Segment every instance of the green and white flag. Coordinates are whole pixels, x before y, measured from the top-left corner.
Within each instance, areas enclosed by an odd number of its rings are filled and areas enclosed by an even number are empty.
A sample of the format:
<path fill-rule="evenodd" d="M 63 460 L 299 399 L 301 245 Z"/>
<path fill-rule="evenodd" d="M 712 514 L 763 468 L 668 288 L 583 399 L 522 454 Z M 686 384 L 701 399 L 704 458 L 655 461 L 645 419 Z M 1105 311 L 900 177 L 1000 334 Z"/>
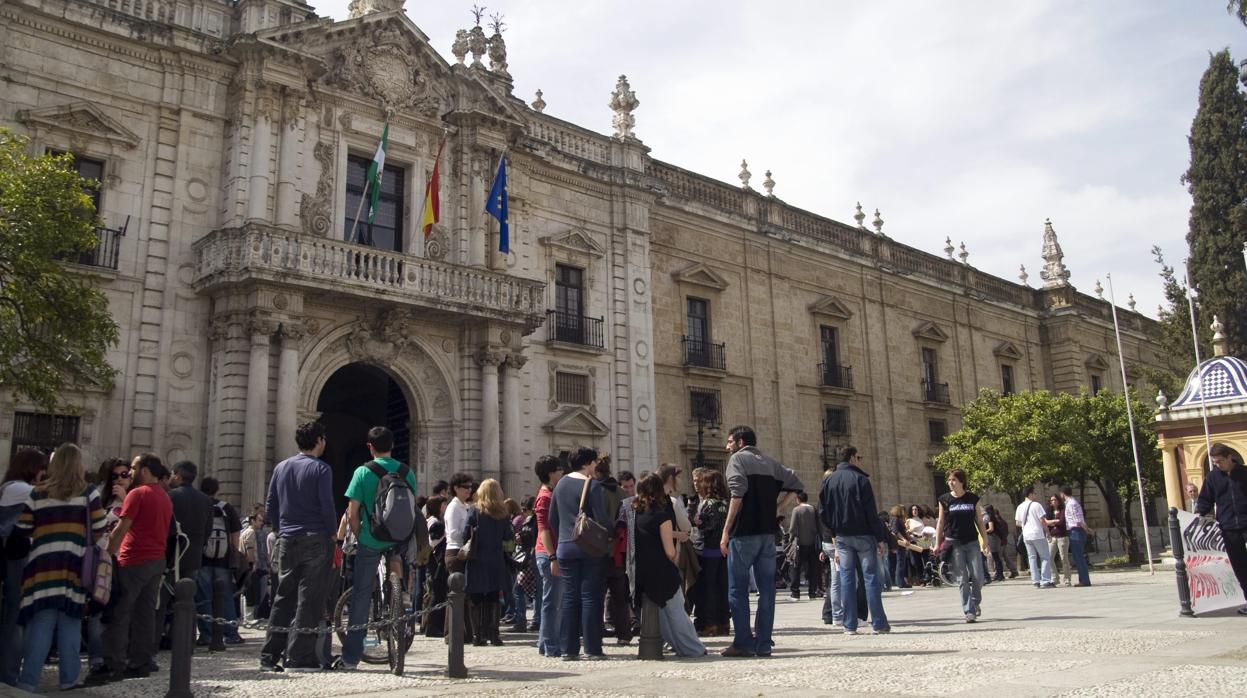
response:
<path fill-rule="evenodd" d="M 367 174 L 367 186 L 369 190 L 369 206 L 367 222 L 372 224 L 376 215 L 379 198 L 388 142 L 388 120 L 384 126 L 382 137 Z"/>

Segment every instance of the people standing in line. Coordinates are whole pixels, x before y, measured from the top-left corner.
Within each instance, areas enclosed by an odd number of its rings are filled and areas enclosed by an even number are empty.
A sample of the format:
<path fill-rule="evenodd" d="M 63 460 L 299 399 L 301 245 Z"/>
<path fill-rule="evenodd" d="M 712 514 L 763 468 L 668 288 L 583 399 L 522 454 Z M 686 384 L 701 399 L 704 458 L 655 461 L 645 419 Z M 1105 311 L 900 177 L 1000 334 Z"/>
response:
<path fill-rule="evenodd" d="M 966 473 L 958 468 L 948 472 L 946 481 L 950 490 L 939 498 L 939 513 L 937 523 L 937 550 L 946 542 L 950 547 L 949 556 L 954 572 L 959 578 L 962 609 L 966 623 L 974 623 L 981 614 L 982 589 L 984 577 L 982 554 L 989 552 L 988 537 L 984 525 L 978 495 L 966 490 Z"/>
<path fill-rule="evenodd" d="M 55 450 L 47 467 L 45 479 L 33 487 L 14 526 L 14 533 L 30 537 L 30 548 L 24 565 L 19 623 L 23 626 L 22 665 L 15 687 L 30 692 L 36 690 L 55 635 L 59 661 L 58 685 L 61 691 L 79 686 L 81 626 L 87 600 L 81 575 L 86 547 L 94 544 L 104 531 L 105 519 L 97 489 L 87 485 L 81 451 L 75 444 L 65 443 Z"/>
<path fill-rule="evenodd" d="M 819 560 L 827 566 L 828 580 L 822 611 L 823 624 L 834 625 L 843 623 L 843 609 L 840 591 L 839 560 L 836 550 L 834 534 L 826 526 L 821 500 L 817 508 L 821 551 Z M 820 483 L 820 501 L 822 488 L 835 471 L 835 464 L 828 464 Z"/>
<path fill-rule="evenodd" d="M 447 600 L 448 592 L 448 573 L 446 569 L 445 556 L 446 541 L 444 517 L 447 504 L 445 496 L 435 495 L 427 499 L 424 510 L 427 516 L 426 525 L 429 533 L 431 552 L 425 564 L 423 573 L 428 591 L 424 603 L 424 607 L 434 607 Z M 423 629 L 425 637 L 445 637 L 445 609 L 440 609 L 423 616 Z"/>
<path fill-rule="evenodd" d="M 272 569 L 276 574 L 269 625 L 260 657 L 260 670 L 265 671 L 309 671 L 319 668 L 321 663 L 316 650 L 316 636 L 302 633 L 290 637 L 287 633 L 274 631 L 273 627 L 315 627 L 322 620 L 331 576 L 334 542 L 337 526 L 332 490 L 333 478 L 332 468 L 320 458 L 326 447 L 325 428 L 320 422 L 305 422 L 296 428 L 295 439 L 299 453 L 278 463 L 273 472 L 268 489 L 266 511 L 272 519 L 275 542 L 271 547 Z"/>
<path fill-rule="evenodd" d="M 465 564 L 466 590 L 471 602 L 469 609 L 473 634 L 472 644 L 478 646 L 490 645 L 502 646 L 499 629 L 501 615 L 499 595 L 508 587 L 509 578 L 503 544 L 514 539 L 514 533 L 502 489 L 497 480 L 491 478 L 481 482 L 477 492 L 476 505 L 469 515 L 469 526 L 474 529 L 473 542 L 474 554 Z"/>
<path fill-rule="evenodd" d="M 893 567 L 893 582 L 896 587 L 906 589 L 911 587 L 908 577 L 908 563 L 910 552 L 908 548 L 909 543 L 906 531 L 905 520 L 905 511 L 903 505 L 897 504 L 890 509 L 887 527 L 895 544 L 895 551 L 890 554 Z"/>
<path fill-rule="evenodd" d="M 512 593 L 514 600 L 514 616 L 510 630 L 517 633 L 538 632 L 541 615 L 539 587 L 534 551 L 537 540 L 537 531 L 535 515 L 533 509 L 536 498 L 532 495 L 526 495 L 520 504 L 522 512 L 511 521 L 515 534 L 516 553 L 514 557 L 515 572 Z M 532 607 L 532 624 L 528 623 L 527 609 Z"/>
<path fill-rule="evenodd" d="M 622 493 L 622 498 L 634 497 L 636 493 L 636 486 L 637 482 L 635 477 L 631 471 L 624 470 L 619 472 L 617 477 Z"/>
<path fill-rule="evenodd" d="M 205 544 L 213 526 L 213 501 L 193 485 L 199 469 L 193 462 L 187 460 L 175 463 L 168 493 L 173 509 L 173 516 L 178 528 L 188 541 L 184 553 L 178 558 L 178 541 L 176 537 L 170 540 L 167 551 L 171 569 L 177 569 L 177 579 L 197 580 L 205 555 Z M 167 633 L 170 626 L 171 610 L 171 594 L 166 591 L 162 593 L 161 605 L 163 610 L 158 629 L 162 638 L 162 646 L 167 647 L 170 640 Z M 206 635 L 203 639 L 205 646 L 208 640 Z M 212 599 L 208 598 L 209 609 Z M 202 586 L 197 590 L 202 593 Z"/>
<path fill-rule="evenodd" d="M 101 684 L 126 678 L 144 678 L 157 669 L 153 659 L 156 648 L 154 629 L 157 593 L 165 567 L 166 544 L 173 513 L 171 499 L 159 483 L 170 474 L 157 455 L 145 453 L 135 457 L 131 467 L 135 485 L 127 494 L 122 506 L 121 517 L 109 540 L 108 552 L 116 557 L 115 580 L 120 593 L 114 591 L 112 605 L 114 621 L 106 625 L 102 637 L 104 662 L 93 669 L 86 680 L 90 684 Z"/>
<path fill-rule="evenodd" d="M 1070 556 L 1078 573 L 1078 582 L 1073 586 L 1078 587 L 1086 587 L 1091 585 L 1086 554 L 1086 542 L 1089 536 L 1095 532 L 1087 525 L 1083 508 L 1080 502 L 1072 496 L 1072 489 L 1067 485 L 1062 485 L 1059 491 L 1065 510 L 1066 526 L 1069 533 Z"/>
<path fill-rule="evenodd" d="M 605 606 L 605 623 L 610 626 L 618 645 L 623 646 L 631 643 L 632 635 L 631 602 L 628 589 L 629 583 L 623 565 L 617 565 L 613 555 L 607 557 L 604 566 Z M 592 476 L 602 487 L 604 506 L 608 522 L 616 521 L 624 494 L 617 480 L 611 476 L 609 455 L 598 459 Z"/>
<path fill-rule="evenodd" d="M 357 541 L 352 578 L 352 590 L 350 600 L 349 626 L 363 625 L 368 618 L 378 567 L 383 556 L 387 559 L 387 583 L 397 584 L 404 573 L 403 565 L 397 550 L 407 549 L 407 536 L 400 541 L 381 540 L 374 529 L 378 514 L 375 510 L 377 491 L 385 474 L 395 474 L 406 483 L 412 509 L 406 514 L 413 519 L 407 523 L 413 527 L 405 533 L 409 536 L 414 532 L 414 497 L 418 489 L 415 474 L 408 466 L 391 457 L 394 444 L 394 434 L 385 426 L 374 426 L 367 432 L 366 445 L 373 459 L 357 467 L 346 490 L 349 526 Z M 366 630 L 358 629 L 347 633 L 342 645 L 341 669 L 355 670 L 362 657 Z"/>
<path fill-rule="evenodd" d="M 102 506 L 105 513 L 105 532 L 97 544 L 103 549 L 107 549 L 109 539 L 120 518 L 122 504 L 132 482 L 132 474 L 129 462 L 116 458 L 104 459 L 98 471 L 95 486 L 99 492 Z M 111 606 L 102 607 L 88 600 L 86 622 L 86 635 L 89 666 L 93 669 L 104 662 L 102 637 L 104 626 L 113 620 Z"/>
<path fill-rule="evenodd" d="M 775 539 L 778 508 L 805 488 L 796 473 L 760 452 L 757 446 L 757 436 L 751 427 L 742 425 L 733 428 L 727 437 L 726 450 L 731 454 L 726 467 L 727 485 L 731 497 L 724 529 L 720 539 L 720 552 L 728 558 L 729 600 L 734 634 L 732 644 L 722 651 L 724 657 L 770 656 L 773 648 L 772 636 L 775 610 L 775 578 L 776 568 Z M 758 588 L 757 612 L 751 628 L 749 593 L 751 574 Z"/>
<path fill-rule="evenodd" d="M 242 527 L 242 523 L 236 509 L 229 503 L 217 498 L 220 488 L 220 482 L 211 476 L 201 479 L 200 490 L 209 500 L 211 507 L 210 529 L 207 542 L 201 547 L 202 565 L 198 571 L 197 613 L 203 615 L 214 615 L 213 598 L 216 581 L 224 584 L 227 602 L 222 617 L 232 622 L 238 620 L 238 609 L 235 600 L 235 571 L 239 564 L 239 543 Z M 213 624 L 205 620 L 198 620 L 199 644 L 204 647 L 210 644 Z M 226 644 L 235 645 L 244 643 L 236 625 L 231 624 L 224 627 L 224 639 Z M 190 558 L 188 553 L 183 559 Z"/>
<path fill-rule="evenodd" d="M 1247 590 L 1247 470 L 1244 466 L 1240 455 L 1222 443 L 1214 443 L 1210 450 L 1210 456 L 1215 468 L 1206 474 L 1198 499 L 1195 514 L 1206 516 L 1215 510 L 1216 520 L 1220 528 L 1227 556 L 1241 590 Z M 1238 610 L 1239 615 L 1247 616 L 1247 605 Z"/>
<path fill-rule="evenodd" d="M 469 531 L 468 523 L 470 511 L 468 503 L 475 487 L 472 476 L 465 473 L 456 473 L 451 476 L 448 489 L 451 497 L 445 511 L 444 520 L 446 539 L 445 560 L 448 573 L 464 572 L 464 561 L 460 560 L 458 554 L 460 549 L 467 543 Z"/>
<path fill-rule="evenodd" d="M 790 598 L 800 599 L 800 583 L 803 571 L 806 577 L 808 597 L 812 599 L 817 597 L 820 591 L 819 586 L 821 575 L 818 570 L 818 530 L 817 515 L 813 506 L 808 503 L 808 494 L 803 491 L 797 494 L 799 504 L 791 511 L 788 531 L 791 537 L 795 539 L 797 547 L 797 559 L 792 566 L 790 585 Z"/>
<path fill-rule="evenodd" d="M 1015 510 L 1015 522 L 1022 535 L 1027 550 L 1033 585 L 1037 588 L 1052 588 L 1052 566 L 1048 540 L 1048 526 L 1049 520 L 1044 517 L 1045 510 L 1039 502 L 1033 485 L 1028 485 L 1023 492 L 1023 500 Z"/>
<path fill-rule="evenodd" d="M 249 518 L 248 524 L 240 534 L 239 545 L 249 570 L 248 581 L 244 594 L 247 608 L 246 619 L 252 623 L 266 620 L 271 611 L 269 600 L 269 578 L 268 531 L 266 519 L 261 507 L 261 512 L 253 513 Z"/>
<path fill-rule="evenodd" d="M 1058 495 L 1050 495 L 1049 500 L 1049 509 L 1047 514 L 1049 538 L 1049 553 L 1054 565 L 1053 580 L 1055 585 L 1057 574 L 1056 565 L 1059 557 L 1060 565 L 1064 572 L 1065 586 L 1072 587 L 1072 575 L 1073 565 L 1071 561 L 1069 549 L 1069 535 L 1064 510 Z"/>
<path fill-rule="evenodd" d="M 882 602 L 882 583 L 878 561 L 880 556 L 886 554 L 889 534 L 878 516 L 875 497 L 869 477 L 860 467 L 862 460 L 855 446 L 846 446 L 841 453 L 841 461 L 832 475 L 824 480 L 820 494 L 820 505 L 825 525 L 835 538 L 840 567 L 840 589 L 844 634 L 856 635 L 858 624 L 857 570 L 861 569 L 872 628 L 876 634 L 888 634 L 891 630 Z"/>
<path fill-rule="evenodd" d="M 660 475 L 648 475 L 638 484 L 636 496 L 628 500 L 632 510 L 627 518 L 629 525 L 628 535 L 633 549 L 634 571 L 637 593 L 649 599 L 659 607 L 659 627 L 664 641 L 683 657 L 698 657 L 706 655 L 706 649 L 698 637 L 693 623 L 685 610 L 685 600 L 681 589 L 682 583 L 676 564 L 677 556 L 674 532 L 674 508 Z"/>
<path fill-rule="evenodd" d="M 562 657 L 565 661 L 605 659 L 602 649 L 602 570 L 605 558 L 587 555 L 573 540 L 573 530 L 581 510 L 595 522 L 610 529 L 613 522 L 607 519 L 602 488 L 591 476 L 599 454 L 594 448 L 581 446 L 573 450 L 568 459 L 572 470 L 553 488 L 548 527 L 557 532 L 556 555 L 563 586 L 560 621 L 562 642 Z M 579 654 L 583 639 L 584 655 Z"/>
<path fill-rule="evenodd" d="M 928 525 L 924 517 L 924 506 L 914 504 L 909 507 L 909 518 L 905 521 L 907 537 L 911 543 L 919 547 L 919 551 L 911 551 L 909 564 L 910 568 L 914 569 L 919 580 L 919 585 L 924 587 L 932 583 L 927 564 L 931 557 L 931 549 L 934 544 L 934 527 L 928 533 Z"/>
<path fill-rule="evenodd" d="M 30 537 L 17 529 L 16 524 L 34 488 L 46 475 L 48 459 L 41 451 L 30 449 L 16 452 L 10 462 L 4 480 L 0 487 L 0 549 L 4 567 L 4 575 L 0 593 L 0 683 L 12 686 L 17 684 L 22 658 L 22 629 L 18 621 L 22 598 L 22 577 L 24 565 L 30 548 Z"/>
<path fill-rule="evenodd" d="M 699 572 L 697 559 L 688 541 L 693 530 L 692 519 L 689 513 L 688 504 L 681 490 L 679 482 L 683 469 L 678 466 L 668 463 L 662 465 L 656 472 L 664 484 L 664 489 L 671 501 L 674 520 L 674 535 L 676 543 L 677 559 L 676 564 L 682 580 L 682 590 L 686 598 L 686 612 L 693 610 L 687 606 L 691 601 L 688 594 L 695 582 Z"/>
<path fill-rule="evenodd" d="M 562 466 L 557 457 L 546 455 L 538 459 L 533 469 L 541 485 L 534 506 L 538 534 L 535 550 L 536 563 L 540 581 L 540 596 L 537 604 L 540 608 L 540 621 L 537 647 L 539 654 L 549 657 L 557 657 L 562 655 L 561 630 L 559 622 L 561 610 L 561 578 L 556 555 L 557 543 L 557 530 L 550 527 L 549 520 L 553 490 L 563 475 Z"/>
<path fill-rule="evenodd" d="M 717 470 L 707 469 L 699 484 L 699 505 L 693 521 L 695 536 L 692 541 L 701 562 L 701 570 L 694 588 L 697 628 L 703 636 L 725 636 L 731 633 L 728 594 L 727 561 L 717 544 L 721 539 L 726 521 L 730 497 L 724 475 Z"/>

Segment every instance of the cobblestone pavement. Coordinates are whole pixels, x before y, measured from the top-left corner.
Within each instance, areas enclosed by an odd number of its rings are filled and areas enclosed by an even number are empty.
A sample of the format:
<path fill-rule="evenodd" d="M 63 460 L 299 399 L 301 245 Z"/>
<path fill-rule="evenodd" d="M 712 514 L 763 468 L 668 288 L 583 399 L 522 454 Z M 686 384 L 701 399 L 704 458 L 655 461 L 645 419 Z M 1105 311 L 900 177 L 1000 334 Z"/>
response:
<path fill-rule="evenodd" d="M 1092 588 L 1035 589 L 1020 579 L 986 587 L 981 621 L 971 626 L 963 622 L 955 589 L 916 589 L 913 594 L 885 593 L 885 603 L 893 628 L 893 634 L 848 636 L 821 623 L 821 601 L 791 601 L 780 591 L 774 658 L 729 660 L 713 656 L 727 644 L 719 639 L 710 643 L 711 658 L 637 662 L 636 647 L 605 647 L 611 661 L 566 663 L 537 656 L 534 635 L 506 635 L 506 647 L 466 648 L 467 681 L 444 678 L 445 646 L 441 641 L 418 637 L 407 660 L 408 674 L 397 678 L 380 667 L 365 667 L 356 673 L 262 674 L 256 671 L 260 634 L 244 631 L 249 643 L 216 655 L 196 654 L 192 689 L 197 697 L 245 698 L 467 694 L 513 698 L 555 696 L 615 697 L 631 696 L 888 695 L 937 695 L 994 693 L 1015 696 L 1134 696 L 1183 694 L 1195 689 L 1205 695 L 1238 695 L 1247 684 L 1247 619 L 1229 615 L 1196 619 L 1178 618 L 1172 570 L 1165 569 L 1153 577 L 1137 572 L 1098 574 Z M 164 670 L 148 679 L 127 681 L 75 693 L 100 698 L 160 698 L 167 689 L 168 673 Z M 44 687 L 55 686 L 55 671 L 46 669 Z M 167 668 L 167 652 L 157 660 Z"/>

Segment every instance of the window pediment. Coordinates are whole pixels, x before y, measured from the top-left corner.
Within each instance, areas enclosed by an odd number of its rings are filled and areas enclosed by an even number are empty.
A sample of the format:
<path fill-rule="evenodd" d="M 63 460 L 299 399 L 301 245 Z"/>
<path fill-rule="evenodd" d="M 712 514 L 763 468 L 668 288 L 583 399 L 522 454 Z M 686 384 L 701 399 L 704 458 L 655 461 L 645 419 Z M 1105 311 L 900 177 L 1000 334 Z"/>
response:
<path fill-rule="evenodd" d="M 949 338 L 948 334 L 933 322 L 927 321 L 921 323 L 915 327 L 912 333 L 917 339 L 924 339 L 936 342 L 945 342 Z"/>
<path fill-rule="evenodd" d="M 1085 366 L 1090 369 L 1103 371 L 1110 368 L 1109 364 L 1101 354 L 1093 353 L 1088 355 L 1085 361 Z"/>
<path fill-rule="evenodd" d="M 812 314 L 820 315 L 843 320 L 847 320 L 851 318 L 853 313 L 847 306 L 834 296 L 827 296 L 809 306 L 808 309 Z"/>
<path fill-rule="evenodd" d="M 548 432 L 567 435 L 595 438 L 606 437 L 609 433 L 609 427 L 585 406 L 569 408 L 544 425 L 544 429 Z"/>
<path fill-rule="evenodd" d="M 131 148 L 136 147 L 140 141 L 139 136 L 105 113 L 97 106 L 88 102 L 77 102 L 59 106 L 18 111 L 17 119 L 33 129 L 41 129 L 70 134 L 71 140 L 75 138 L 94 138 Z"/>
<path fill-rule="evenodd" d="M 726 289 L 729 284 L 726 278 L 703 263 L 697 263 L 673 274 L 675 281 L 709 288 L 719 291 Z"/>
<path fill-rule="evenodd" d="M 1023 358 L 1022 352 L 1012 342 L 1004 341 L 995 346 L 993 351 L 994 355 L 1001 358 L 1017 361 Z"/>
<path fill-rule="evenodd" d="M 540 238 L 540 242 L 547 247 L 555 248 L 576 254 L 585 254 L 599 258 L 605 256 L 606 249 L 595 240 L 588 232 L 581 229 L 572 229 L 565 233 Z"/>

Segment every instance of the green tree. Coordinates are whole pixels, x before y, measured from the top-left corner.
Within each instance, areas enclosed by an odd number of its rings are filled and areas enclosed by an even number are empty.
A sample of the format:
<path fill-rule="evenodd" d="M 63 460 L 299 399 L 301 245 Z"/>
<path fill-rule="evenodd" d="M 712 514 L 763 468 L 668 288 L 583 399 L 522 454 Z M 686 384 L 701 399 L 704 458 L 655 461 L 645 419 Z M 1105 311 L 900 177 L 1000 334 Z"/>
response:
<path fill-rule="evenodd" d="M 1201 79 L 1198 109 L 1192 124 L 1189 138 L 1190 166 L 1182 178 L 1193 199 L 1187 237 L 1190 253 L 1188 269 L 1201 294 L 1201 324 L 1208 324 L 1214 314 L 1225 324 L 1230 354 L 1239 355 L 1247 353 L 1247 305 L 1241 301 L 1247 296 L 1247 272 L 1244 268 L 1243 245 L 1247 238 L 1247 129 L 1247 99 L 1239 89 L 1239 71 L 1227 49 L 1212 55 L 1209 67 Z"/>
<path fill-rule="evenodd" d="M 95 210 L 84 188 L 97 185 L 82 178 L 71 169 L 72 159 L 69 155 L 32 157 L 27 154 L 28 140 L 0 128 L 0 384 L 48 409 L 65 405 L 65 392 L 85 388 L 110 389 L 116 371 L 106 362 L 106 350 L 118 342 L 118 330 L 109 313 L 106 298 L 83 277 L 56 260 L 75 258 L 97 246 Z"/>
<path fill-rule="evenodd" d="M 1168 265 L 1159 246 L 1153 246 L 1152 253 L 1161 270 L 1159 275 L 1162 279 L 1165 305 L 1161 307 L 1153 339 L 1162 347 L 1159 356 L 1166 366 L 1160 367 L 1142 366 L 1142 373 L 1148 384 L 1162 390 L 1170 400 L 1175 399 L 1184 387 L 1184 381 L 1196 363 L 1191 337 L 1191 328 L 1189 307 L 1185 292 L 1185 285 L 1179 280 L 1173 267 Z M 1200 350 L 1202 359 L 1211 355 L 1211 330 L 1206 327 L 1200 329 Z M 1144 395 L 1140 398 L 1151 398 L 1151 395 Z"/>
<path fill-rule="evenodd" d="M 1227 12 L 1233 15 L 1243 24 L 1247 26 L 1247 0 L 1228 0 L 1227 5 Z"/>

